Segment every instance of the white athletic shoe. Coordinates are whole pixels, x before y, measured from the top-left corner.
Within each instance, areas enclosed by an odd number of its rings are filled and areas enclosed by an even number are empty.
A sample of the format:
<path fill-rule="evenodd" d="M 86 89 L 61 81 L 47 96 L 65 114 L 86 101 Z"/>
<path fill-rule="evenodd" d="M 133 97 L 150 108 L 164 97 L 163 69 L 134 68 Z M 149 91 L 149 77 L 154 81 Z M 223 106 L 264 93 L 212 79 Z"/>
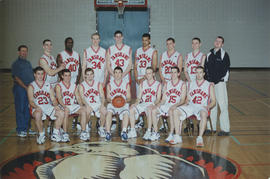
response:
<path fill-rule="evenodd" d="M 62 136 L 61 135 L 60 130 L 55 129 L 54 128 L 53 133 L 51 136 L 51 140 L 56 142 L 60 142 L 62 140 Z"/>
<path fill-rule="evenodd" d="M 70 142 L 69 134 L 67 132 L 63 132 L 62 134 L 62 138 L 61 142 Z"/>
<path fill-rule="evenodd" d="M 98 132 L 99 136 L 103 138 L 107 137 L 106 136 L 106 133 L 104 128 L 103 127 L 99 127 Z"/>
<path fill-rule="evenodd" d="M 196 140 L 196 146 L 199 147 L 203 147 L 204 145 L 203 138 L 200 136 L 198 136 Z"/>
<path fill-rule="evenodd" d="M 152 141 L 156 141 L 160 139 L 160 134 L 157 132 L 152 132 L 151 136 L 150 137 L 151 142 Z"/>
<path fill-rule="evenodd" d="M 86 141 L 90 139 L 90 134 L 88 132 L 84 131 L 82 131 L 80 135 L 80 139 L 84 141 Z"/>
<path fill-rule="evenodd" d="M 147 130 L 143 137 L 144 140 L 150 140 L 151 134 L 151 132 Z"/>
<path fill-rule="evenodd" d="M 43 131 L 41 134 L 40 132 L 37 136 L 37 143 L 39 144 L 43 144 L 45 142 L 46 138 L 45 134 Z"/>
<path fill-rule="evenodd" d="M 172 133 L 168 134 L 170 135 L 165 139 L 165 142 L 169 143 L 172 139 L 173 140 L 174 137 Z"/>
<path fill-rule="evenodd" d="M 135 128 L 131 129 L 130 130 L 128 133 L 128 138 L 136 138 L 137 136 L 137 134 Z"/>
<path fill-rule="evenodd" d="M 169 143 L 174 145 L 177 144 L 182 143 L 182 137 L 176 134 L 177 135 L 174 135 L 172 140 L 169 141 Z"/>

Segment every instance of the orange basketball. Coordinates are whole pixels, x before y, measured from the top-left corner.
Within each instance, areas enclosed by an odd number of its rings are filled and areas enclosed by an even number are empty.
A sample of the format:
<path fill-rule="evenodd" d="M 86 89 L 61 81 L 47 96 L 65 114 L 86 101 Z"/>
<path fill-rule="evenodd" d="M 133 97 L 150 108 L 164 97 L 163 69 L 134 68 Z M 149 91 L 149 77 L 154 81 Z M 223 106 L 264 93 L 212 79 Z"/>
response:
<path fill-rule="evenodd" d="M 117 108 L 120 108 L 124 106 L 125 104 L 125 99 L 121 96 L 117 96 L 113 98 L 112 101 L 112 105 Z"/>

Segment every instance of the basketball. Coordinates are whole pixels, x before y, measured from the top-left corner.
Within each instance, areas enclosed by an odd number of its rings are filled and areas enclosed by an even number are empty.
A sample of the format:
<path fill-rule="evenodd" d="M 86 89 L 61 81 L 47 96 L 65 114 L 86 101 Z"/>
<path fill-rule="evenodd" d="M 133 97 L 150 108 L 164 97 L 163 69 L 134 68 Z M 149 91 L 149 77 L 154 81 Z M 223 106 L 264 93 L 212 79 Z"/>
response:
<path fill-rule="evenodd" d="M 112 101 L 112 105 L 117 108 L 120 108 L 124 106 L 125 104 L 125 99 L 121 96 L 118 96 L 114 97 Z"/>

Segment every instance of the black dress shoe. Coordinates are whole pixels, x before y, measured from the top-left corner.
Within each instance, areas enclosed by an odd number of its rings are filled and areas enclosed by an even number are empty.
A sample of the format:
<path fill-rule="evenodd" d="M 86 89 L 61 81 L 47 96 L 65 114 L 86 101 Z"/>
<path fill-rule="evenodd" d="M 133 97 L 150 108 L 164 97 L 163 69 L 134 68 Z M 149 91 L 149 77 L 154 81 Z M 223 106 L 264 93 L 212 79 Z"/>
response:
<path fill-rule="evenodd" d="M 228 132 L 220 131 L 218 134 L 218 136 L 229 136 L 230 134 L 230 132 Z"/>

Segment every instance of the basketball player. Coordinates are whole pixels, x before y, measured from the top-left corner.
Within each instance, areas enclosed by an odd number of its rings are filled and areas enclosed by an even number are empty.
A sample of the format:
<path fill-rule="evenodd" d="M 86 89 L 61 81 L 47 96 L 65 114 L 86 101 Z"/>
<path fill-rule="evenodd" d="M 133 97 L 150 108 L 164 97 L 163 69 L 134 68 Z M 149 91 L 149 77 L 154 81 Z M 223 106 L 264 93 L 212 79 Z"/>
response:
<path fill-rule="evenodd" d="M 51 139 L 53 141 L 60 142 L 62 137 L 60 132 L 60 128 L 62 124 L 64 116 L 64 112 L 57 106 L 58 104 L 56 99 L 55 98 L 54 90 L 53 89 L 49 83 L 43 80 L 44 74 L 45 73 L 42 67 L 36 67 L 34 70 L 34 74 L 35 80 L 29 85 L 28 90 L 28 95 L 29 103 L 32 109 L 32 116 L 34 117 L 37 128 L 39 132 L 37 139 L 37 143 L 39 144 L 43 144 L 44 143 L 46 138 L 45 136 L 45 132 L 43 129 L 43 120 L 46 120 L 47 116 L 49 116 L 51 120 L 55 120 L 55 127 L 52 134 Z"/>
<path fill-rule="evenodd" d="M 164 140 L 168 143 L 171 139 L 172 140 L 175 127 L 173 119 L 173 111 L 179 106 L 185 103 L 186 93 L 186 83 L 181 80 L 180 79 L 180 69 L 176 66 L 172 67 L 171 68 L 171 80 L 168 81 L 165 85 L 163 89 L 163 93 L 161 102 L 156 105 L 152 112 L 152 116 L 153 120 L 155 135 L 151 135 L 150 131 L 145 135 L 145 139 L 156 140 L 158 140 L 159 136 L 157 132 L 158 128 L 157 129 L 158 120 L 161 115 L 164 116 L 169 116 L 170 122 L 170 131 L 169 136 Z"/>
<path fill-rule="evenodd" d="M 196 68 L 199 66 L 204 66 L 204 64 L 206 56 L 201 51 L 200 53 L 201 39 L 196 37 L 192 39 L 192 47 L 193 51 L 187 54 L 185 60 L 184 70 L 185 76 L 188 82 L 195 81 L 196 79 Z"/>
<path fill-rule="evenodd" d="M 160 57 L 159 70 L 159 74 L 163 84 L 171 79 L 170 72 L 171 74 L 171 67 L 176 66 L 179 68 L 181 74 L 182 68 L 183 59 L 181 54 L 175 50 L 175 39 L 170 37 L 166 41 L 167 51 L 163 52 L 161 56 Z"/>
<path fill-rule="evenodd" d="M 121 67 L 118 66 L 114 68 L 114 80 L 112 80 L 108 83 L 107 88 L 107 99 L 108 103 L 107 107 L 106 124 L 106 141 L 110 141 L 111 139 L 111 135 L 110 131 L 112 120 L 112 115 L 118 114 L 120 119 L 121 121 L 122 119 L 122 127 L 121 138 L 124 142 L 128 139 L 127 132 L 128 121 L 129 111 L 129 106 L 128 102 L 131 102 L 130 85 L 128 81 L 123 79 L 123 71 Z M 117 96 L 121 96 L 125 99 L 125 103 L 123 107 L 119 108 L 117 108 L 112 105 L 112 100 Z"/>
<path fill-rule="evenodd" d="M 102 83 L 103 87 L 105 87 L 107 71 L 106 68 L 106 50 L 103 48 L 99 46 L 100 40 L 100 35 L 97 33 L 95 33 L 91 35 L 91 37 L 92 45 L 86 49 L 84 50 L 84 54 L 82 64 L 83 78 L 85 74 L 85 72 L 84 74 L 86 68 L 90 68 L 94 70 L 94 74 L 95 79 L 94 80 Z"/>
<path fill-rule="evenodd" d="M 71 81 L 71 74 L 72 74 L 69 69 L 65 69 L 60 73 L 62 73 L 61 77 L 63 80 L 57 84 L 55 88 L 56 92 L 56 96 L 59 103 L 64 110 L 65 114 L 64 116 L 63 125 L 62 142 L 70 142 L 69 135 L 67 132 L 68 126 L 68 119 L 69 115 L 74 114 L 79 114 L 81 120 L 85 121 L 86 115 L 86 110 L 81 101 L 81 99 L 79 95 L 79 92 L 75 83 Z"/>
<path fill-rule="evenodd" d="M 79 87 L 79 90 L 82 101 L 82 103 L 86 106 L 87 116 L 86 120 L 82 120 L 81 122 L 82 130 L 80 137 L 80 139 L 85 141 L 90 139 L 90 134 L 86 130 L 86 126 L 88 123 L 90 119 L 90 115 L 94 113 L 97 117 L 100 117 L 100 126 L 98 130 L 100 137 L 105 137 L 105 132 L 104 127 L 105 123 L 106 109 L 104 105 L 105 101 L 105 98 L 103 89 L 102 85 L 99 81 L 95 80 L 94 71 L 94 70 L 90 68 L 86 68 L 84 76 L 85 76 L 85 80 L 83 81 Z"/>
<path fill-rule="evenodd" d="M 172 141 L 171 139 L 170 143 L 173 144 L 181 143 L 182 139 L 180 135 L 181 133 L 181 125 L 182 121 L 189 117 L 193 115 L 195 115 L 198 121 L 199 120 L 200 121 L 199 128 L 199 135 L 196 140 L 196 146 L 201 147 L 205 146 L 204 145 L 202 136 L 205 130 L 207 119 L 209 112 L 209 110 L 213 108 L 215 105 L 216 101 L 214 89 L 213 84 L 205 80 L 204 77 L 205 74 L 204 69 L 201 65 L 196 68 L 196 80 L 188 83 L 187 94 L 187 104 L 181 106 L 174 110 L 174 114 L 175 134 Z"/>
<path fill-rule="evenodd" d="M 56 62 L 54 58 L 51 54 L 52 48 L 52 44 L 51 40 L 47 39 L 46 38 L 43 42 L 43 45 L 44 53 L 41 57 L 39 61 L 40 66 L 44 69 L 45 73 L 44 74 L 44 78 L 46 82 L 52 85 L 53 89 L 57 83 L 58 78 L 57 75 L 61 70 L 65 69 L 65 64 L 63 63 L 62 62 L 58 68 Z"/>
<path fill-rule="evenodd" d="M 130 47 L 124 44 L 123 43 L 123 35 L 121 31 L 116 31 L 114 34 L 115 45 L 113 45 L 108 48 L 106 57 L 107 59 L 107 69 L 110 75 L 110 81 L 113 81 L 115 77 L 114 76 L 115 74 L 113 69 L 117 66 L 119 66 L 123 71 L 123 72 L 122 76 L 124 81 L 129 81 L 127 82 L 131 83 L 131 78 L 130 73 L 132 66 L 132 51 Z"/>
<path fill-rule="evenodd" d="M 131 129 L 129 133 L 128 132 L 128 137 L 131 138 L 137 137 L 136 131 L 135 128 L 135 121 L 139 116 L 141 113 L 145 112 L 147 117 L 148 130 L 146 131 L 151 131 L 152 125 L 152 111 L 155 105 L 159 103 L 161 96 L 161 87 L 160 82 L 156 81 L 154 78 L 155 74 L 153 68 L 151 67 L 147 67 L 145 77 L 146 75 L 146 80 L 141 83 L 140 86 L 139 90 L 139 94 L 135 103 L 131 106 L 130 111 L 130 121 Z"/>
<path fill-rule="evenodd" d="M 65 40 L 65 50 L 64 50 L 58 54 L 57 58 L 56 62 L 57 61 L 58 66 L 63 63 L 65 64 L 65 67 L 67 70 L 68 68 L 71 73 L 71 83 L 73 83 L 78 84 L 80 79 L 81 69 L 80 57 L 78 53 L 75 51 L 73 49 L 74 42 L 72 38 L 71 37 L 67 37 Z M 62 75 L 63 74 L 60 74 L 60 78 Z"/>
<path fill-rule="evenodd" d="M 134 69 L 135 67 L 134 73 L 136 84 L 137 97 L 139 94 L 139 87 L 141 83 L 145 80 L 145 76 L 147 67 L 152 67 L 152 68 L 155 73 L 157 66 L 157 50 L 151 47 L 150 40 L 150 34 L 145 33 L 145 34 L 142 35 L 142 47 L 141 47 L 136 50 L 135 57 L 135 62 Z"/>

